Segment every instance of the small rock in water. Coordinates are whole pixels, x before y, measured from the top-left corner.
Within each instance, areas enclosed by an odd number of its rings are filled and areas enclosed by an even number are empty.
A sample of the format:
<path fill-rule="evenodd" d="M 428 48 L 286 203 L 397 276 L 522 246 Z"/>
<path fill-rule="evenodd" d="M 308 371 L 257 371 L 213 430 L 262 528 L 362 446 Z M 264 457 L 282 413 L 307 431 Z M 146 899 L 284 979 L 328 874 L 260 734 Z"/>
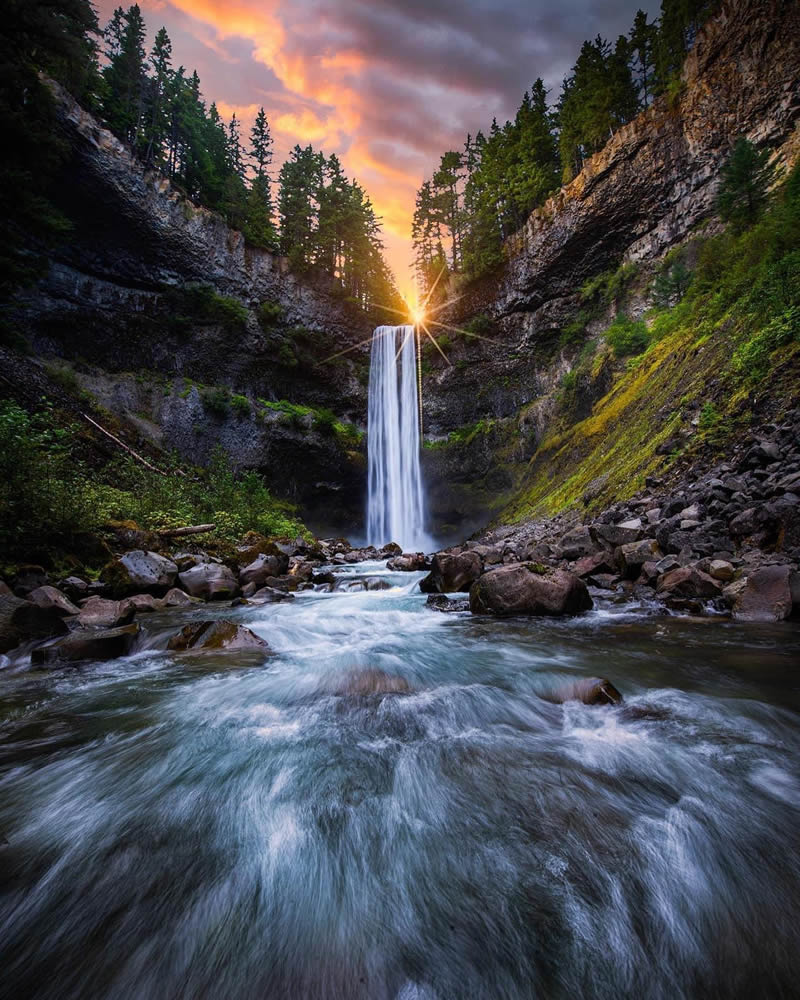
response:
<path fill-rule="evenodd" d="M 570 701 L 579 701 L 587 705 L 619 705 L 623 700 L 622 695 L 608 679 L 603 678 L 589 677 L 590 678 L 565 679 L 561 682 L 556 683 L 540 692 L 540 696 L 545 700 L 558 704 Z"/>
<path fill-rule="evenodd" d="M 465 612 L 470 610 L 470 605 L 469 598 L 450 598 L 443 594 L 430 594 L 426 601 L 426 607 L 436 611 L 448 613 Z"/>
<path fill-rule="evenodd" d="M 407 681 L 400 676 L 389 674 L 378 668 L 369 668 L 361 670 L 356 668 L 351 671 L 335 685 L 335 693 L 340 694 L 361 696 L 374 695 L 383 695 L 392 693 L 401 694 L 410 693 L 411 689 Z"/>
<path fill-rule="evenodd" d="M 268 643 L 249 629 L 229 620 L 221 619 L 214 621 L 201 621 L 188 624 L 169 640 L 168 649 L 173 651 L 206 650 L 204 651 L 255 649 L 269 651 Z"/>

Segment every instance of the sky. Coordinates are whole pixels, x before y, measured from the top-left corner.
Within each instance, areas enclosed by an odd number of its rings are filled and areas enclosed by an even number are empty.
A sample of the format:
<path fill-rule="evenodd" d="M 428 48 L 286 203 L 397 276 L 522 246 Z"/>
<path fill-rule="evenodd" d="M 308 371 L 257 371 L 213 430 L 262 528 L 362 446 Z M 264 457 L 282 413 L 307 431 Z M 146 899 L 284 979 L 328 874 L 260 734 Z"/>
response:
<path fill-rule="evenodd" d="M 415 193 L 422 180 L 432 174 L 443 151 L 462 147 L 466 134 L 487 129 L 495 115 L 500 123 L 513 116 L 526 89 L 541 75 L 554 102 L 583 40 L 599 33 L 612 39 L 629 29 L 638 6 L 655 16 L 659 3 L 641 0 L 456 0 L 138 0 L 148 28 L 148 49 L 158 28 L 165 25 L 173 43 L 173 65 L 198 70 L 206 103 L 215 102 L 226 119 L 235 111 L 247 136 L 258 108 L 264 105 L 275 142 L 274 175 L 296 142 L 339 155 L 348 174 L 363 184 L 383 221 L 386 256 L 404 293 L 412 286 L 410 232 Z M 104 0 L 96 4 L 102 25 L 106 24 L 116 3 Z"/>

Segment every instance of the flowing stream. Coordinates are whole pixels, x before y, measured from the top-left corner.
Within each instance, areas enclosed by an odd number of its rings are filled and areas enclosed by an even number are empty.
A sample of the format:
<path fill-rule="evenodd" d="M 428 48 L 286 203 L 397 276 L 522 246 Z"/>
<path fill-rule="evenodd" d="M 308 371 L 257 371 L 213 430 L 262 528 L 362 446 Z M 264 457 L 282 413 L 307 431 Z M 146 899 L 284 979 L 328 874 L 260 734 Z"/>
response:
<path fill-rule="evenodd" d="M 394 541 L 407 550 L 424 550 L 433 547 L 425 532 L 425 513 L 419 454 L 420 444 L 419 406 L 415 331 L 413 326 L 378 326 L 373 335 L 368 393 L 368 477 L 367 542 L 378 547 Z"/>
<path fill-rule="evenodd" d="M 341 569 L 335 593 L 304 592 L 290 603 L 143 616 L 144 648 L 126 659 L 43 673 L 4 669 L 0 683 L 0 994 L 46 1000 L 215 998 L 289 1000 L 459 1000 L 463 998 L 796 997 L 800 975 L 800 749 L 799 630 L 658 618 L 642 606 L 607 605 L 574 620 L 495 620 L 426 610 L 416 574 L 393 574 L 377 563 Z M 163 646 L 185 617 L 232 616 L 268 640 L 276 653 L 167 654 Z M 546 701 L 565 678 L 607 675 L 626 696 L 618 708 Z M 369 694 L 352 677 L 378 670 L 398 693 Z M 389 589 L 361 591 L 364 577 L 382 579 Z"/>

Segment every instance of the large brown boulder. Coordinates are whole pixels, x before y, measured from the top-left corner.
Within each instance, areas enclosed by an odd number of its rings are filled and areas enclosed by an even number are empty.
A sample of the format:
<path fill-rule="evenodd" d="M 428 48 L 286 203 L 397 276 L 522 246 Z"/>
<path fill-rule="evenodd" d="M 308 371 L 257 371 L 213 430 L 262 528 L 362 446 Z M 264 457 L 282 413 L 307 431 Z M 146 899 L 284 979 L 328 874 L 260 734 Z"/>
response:
<path fill-rule="evenodd" d="M 258 554 L 253 560 L 240 571 L 239 578 L 240 585 L 244 586 L 252 582 L 258 587 L 264 586 L 267 579 L 271 577 L 278 577 L 287 574 L 289 566 L 289 556 L 275 548 L 275 552 Z"/>
<path fill-rule="evenodd" d="M 437 593 L 468 592 L 473 582 L 480 576 L 482 569 L 482 562 L 479 554 L 472 551 L 467 551 L 462 553 L 437 553 L 434 557 L 429 575 L 420 581 L 420 590 L 425 593 Z"/>
<path fill-rule="evenodd" d="M 183 627 L 180 632 L 169 639 L 168 650 L 179 651 L 253 650 L 270 651 L 267 642 L 247 628 L 229 620 L 221 620 L 193 622 Z"/>
<path fill-rule="evenodd" d="M 92 596 L 83 602 L 76 622 L 83 627 L 91 627 L 114 628 L 131 623 L 136 613 L 136 606 L 126 601 L 113 601 L 96 596 Z"/>
<path fill-rule="evenodd" d="M 233 573 L 226 565 L 215 563 L 201 563 L 178 575 L 182 588 L 191 596 L 211 601 L 231 599 L 239 594 L 239 586 Z"/>
<path fill-rule="evenodd" d="M 395 556 L 387 562 L 387 569 L 395 571 L 411 572 L 424 570 L 426 567 L 426 557 L 424 553 L 420 552 L 413 553 L 407 552 Z"/>
<path fill-rule="evenodd" d="M 733 607 L 734 620 L 748 622 L 772 622 L 787 619 L 792 615 L 794 605 L 800 613 L 800 574 L 787 565 L 773 565 L 761 567 L 748 575 L 746 583 L 736 598 Z"/>
<path fill-rule="evenodd" d="M 60 610 L 52 607 L 41 607 L 34 603 L 12 595 L 0 595 L 0 653 L 4 653 L 29 640 L 42 639 L 65 634 L 68 630 Z"/>
<path fill-rule="evenodd" d="M 502 567 L 485 574 L 476 581 L 470 590 L 470 610 L 474 613 L 489 613 L 499 615 L 523 615 L 554 616 L 578 614 L 593 607 L 593 603 L 584 582 L 574 574 L 563 570 L 546 568 L 536 564 L 525 563 Z"/>
<path fill-rule="evenodd" d="M 79 614 L 79 608 L 70 601 L 65 594 L 56 588 L 49 585 L 46 585 L 35 589 L 29 593 L 27 599 L 42 608 L 54 608 L 63 618 Z"/>
<path fill-rule="evenodd" d="M 139 631 L 139 625 L 131 624 L 125 626 L 108 630 L 82 630 L 74 632 L 53 644 L 32 650 L 31 660 L 33 664 L 39 665 L 90 660 L 108 660 L 128 655 Z"/>
<path fill-rule="evenodd" d="M 173 586 L 178 573 L 178 566 L 171 560 L 155 552 L 136 549 L 127 552 L 118 560 L 105 568 L 103 572 L 103 579 L 112 585 L 114 596 L 118 597 L 147 592 L 162 595 Z"/>
<path fill-rule="evenodd" d="M 669 598 L 675 597 L 682 598 L 711 599 L 721 595 L 722 589 L 721 583 L 694 566 L 686 566 L 671 571 L 660 579 L 656 590 L 661 596 Z"/>

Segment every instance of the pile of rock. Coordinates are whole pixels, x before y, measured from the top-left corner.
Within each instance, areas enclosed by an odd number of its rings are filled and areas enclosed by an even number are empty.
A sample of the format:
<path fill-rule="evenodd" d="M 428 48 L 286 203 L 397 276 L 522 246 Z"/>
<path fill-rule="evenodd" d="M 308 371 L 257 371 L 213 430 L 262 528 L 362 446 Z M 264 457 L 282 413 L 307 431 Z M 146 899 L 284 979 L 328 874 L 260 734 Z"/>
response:
<path fill-rule="evenodd" d="M 660 600 L 672 610 L 700 613 L 706 611 L 729 612 L 740 621 L 778 621 L 800 613 L 800 410 L 792 410 L 780 425 L 766 425 L 744 440 L 728 462 L 720 463 L 698 479 L 667 487 L 661 479 L 647 478 L 645 491 L 626 502 L 613 505 L 594 519 L 569 523 L 567 516 L 491 532 L 472 551 L 501 553 L 503 563 L 533 559 L 571 572 L 599 591 L 617 591 Z"/>

